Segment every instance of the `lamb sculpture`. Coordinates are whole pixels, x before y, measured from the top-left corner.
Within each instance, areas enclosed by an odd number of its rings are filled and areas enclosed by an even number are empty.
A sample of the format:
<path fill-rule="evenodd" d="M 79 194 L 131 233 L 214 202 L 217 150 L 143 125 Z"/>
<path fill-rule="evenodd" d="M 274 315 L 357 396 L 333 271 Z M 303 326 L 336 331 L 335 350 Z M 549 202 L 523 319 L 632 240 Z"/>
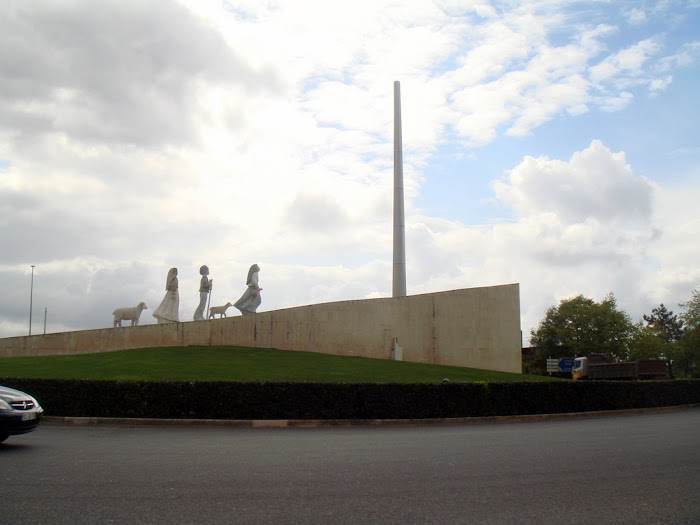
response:
<path fill-rule="evenodd" d="M 215 313 L 216 314 L 220 314 L 220 318 L 225 317 L 226 317 L 226 311 L 228 307 L 232 306 L 232 303 L 228 302 L 225 304 L 227 305 L 210 307 L 209 312 L 209 318 L 214 318 Z"/>
<path fill-rule="evenodd" d="M 147 307 L 144 302 L 140 302 L 137 306 L 133 307 L 125 308 L 119 308 L 113 311 L 114 319 L 114 327 L 122 327 L 121 320 L 131 320 L 131 326 L 137 326 L 139 321 L 142 310 L 147 309 Z"/>

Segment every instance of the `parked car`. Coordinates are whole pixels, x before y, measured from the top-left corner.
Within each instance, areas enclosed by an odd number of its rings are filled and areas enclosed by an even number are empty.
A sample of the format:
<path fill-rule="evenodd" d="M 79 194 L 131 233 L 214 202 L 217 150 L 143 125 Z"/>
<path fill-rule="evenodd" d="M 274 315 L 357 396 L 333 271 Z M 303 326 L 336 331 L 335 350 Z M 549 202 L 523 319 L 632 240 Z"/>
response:
<path fill-rule="evenodd" d="M 31 396 L 23 392 L 6 387 L 0 386 L 0 443 L 4 441 L 11 435 L 15 435 L 27 433 L 36 429 L 40 424 L 43 414 L 43 410 L 37 401 Z"/>

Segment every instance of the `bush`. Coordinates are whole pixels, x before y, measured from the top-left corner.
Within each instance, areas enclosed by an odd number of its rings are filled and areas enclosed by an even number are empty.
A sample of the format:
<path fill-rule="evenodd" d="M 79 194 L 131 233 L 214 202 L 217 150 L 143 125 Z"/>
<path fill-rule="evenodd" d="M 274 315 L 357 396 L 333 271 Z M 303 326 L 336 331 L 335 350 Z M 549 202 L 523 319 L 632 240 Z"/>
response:
<path fill-rule="evenodd" d="M 249 382 L 163 382 L 2 378 L 0 383 L 29 393 L 38 399 L 48 416 L 136 418 L 233 419 L 414 419 L 451 418 L 578 412 L 670 406 L 700 403 L 700 380 L 647 381 L 462 383 L 428 384 L 364 384 Z"/>

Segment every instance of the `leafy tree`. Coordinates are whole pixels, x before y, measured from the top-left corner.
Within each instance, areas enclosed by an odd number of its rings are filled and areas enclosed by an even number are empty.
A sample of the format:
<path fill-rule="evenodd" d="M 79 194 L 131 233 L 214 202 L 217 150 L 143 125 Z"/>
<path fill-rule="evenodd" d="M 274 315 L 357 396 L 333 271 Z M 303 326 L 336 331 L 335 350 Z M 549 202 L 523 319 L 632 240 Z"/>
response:
<path fill-rule="evenodd" d="M 653 309 L 651 315 L 643 315 L 643 319 L 647 322 L 647 327 L 652 328 L 659 336 L 664 338 L 667 343 L 674 343 L 679 342 L 683 334 L 683 320 L 679 320 L 677 315 L 667 309 L 662 302 L 658 307 Z"/>
<path fill-rule="evenodd" d="M 640 320 L 634 327 L 630 342 L 630 350 L 628 358 L 633 360 L 640 359 L 650 359 L 668 357 L 671 344 L 659 336 L 659 332 L 653 328 L 647 326 Z"/>
<path fill-rule="evenodd" d="M 634 326 L 626 313 L 618 310 L 614 295 L 610 293 L 604 300 L 599 303 L 582 295 L 561 300 L 559 304 L 548 309 L 546 315 L 536 330 L 531 331 L 531 345 L 538 347 L 536 362 L 542 366 L 547 357 L 561 357 L 602 353 L 611 354 L 618 359 L 625 359 L 628 355 L 630 341 L 634 332 Z"/>
<path fill-rule="evenodd" d="M 697 328 L 700 324 L 700 288 L 696 288 L 692 293 L 692 298 L 688 301 L 680 304 L 686 311 L 681 314 L 681 317 L 689 329 Z"/>
<path fill-rule="evenodd" d="M 684 350 L 679 342 L 684 335 L 684 321 L 680 319 L 662 303 L 658 307 L 654 308 L 650 315 L 643 315 L 643 319 L 646 325 L 641 322 L 635 327 L 635 333 L 631 342 L 630 359 L 665 358 L 672 362 L 677 363 Z"/>
<path fill-rule="evenodd" d="M 681 314 L 681 318 L 685 325 L 685 330 L 682 338 L 680 342 L 680 350 L 679 355 L 675 357 L 675 369 L 677 374 L 686 377 L 695 377 L 700 375 L 700 288 L 696 288 L 692 293 L 692 297 L 689 301 L 679 304 L 686 310 Z"/>

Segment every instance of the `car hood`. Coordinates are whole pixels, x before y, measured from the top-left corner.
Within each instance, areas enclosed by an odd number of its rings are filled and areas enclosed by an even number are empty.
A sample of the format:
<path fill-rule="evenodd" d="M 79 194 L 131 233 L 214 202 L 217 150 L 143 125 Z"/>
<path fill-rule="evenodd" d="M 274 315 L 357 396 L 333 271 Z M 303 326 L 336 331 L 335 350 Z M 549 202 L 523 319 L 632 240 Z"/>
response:
<path fill-rule="evenodd" d="M 0 386 L 0 397 L 4 400 L 9 402 L 27 400 L 31 397 L 23 392 L 6 387 Z"/>

